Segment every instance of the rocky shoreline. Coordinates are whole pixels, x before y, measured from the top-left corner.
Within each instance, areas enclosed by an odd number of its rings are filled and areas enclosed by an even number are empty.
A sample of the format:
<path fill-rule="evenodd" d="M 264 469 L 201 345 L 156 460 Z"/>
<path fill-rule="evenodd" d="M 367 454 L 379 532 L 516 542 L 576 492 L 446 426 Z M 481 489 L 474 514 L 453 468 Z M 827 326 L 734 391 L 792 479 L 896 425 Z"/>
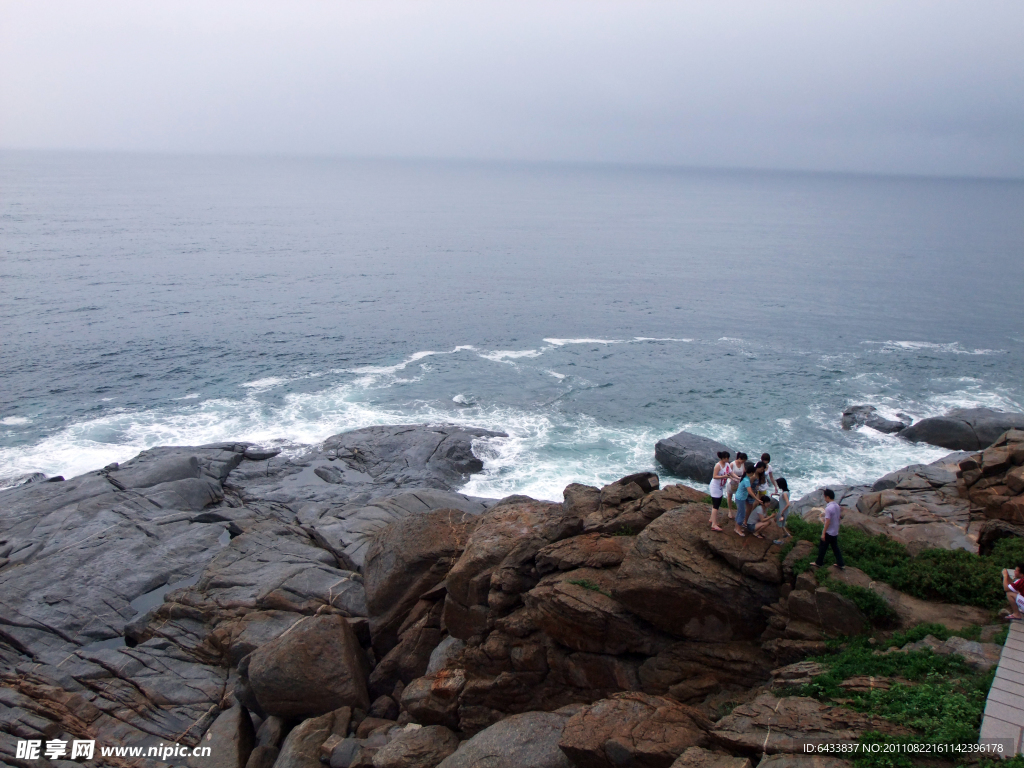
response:
<path fill-rule="evenodd" d="M 799 762 L 795 746 L 806 740 L 846 741 L 868 730 L 897 734 L 899 727 L 838 705 L 773 693 L 772 681 L 796 674 L 781 671 L 824 649 L 827 637 L 870 631 L 869 621 L 850 599 L 793 570 L 808 541 L 783 554 L 771 542 L 708 531 L 704 493 L 641 472 L 601 488 L 571 484 L 561 504 L 514 496 L 499 500 L 468 497 L 457 491 L 483 465 L 472 453 L 472 440 L 499 434 L 455 425 L 374 427 L 339 435 L 293 459 L 246 443 L 150 449 L 131 461 L 64 481 L 29 483 L 0 493 L 0 763 L 49 766 L 16 758 L 17 739 L 95 739 L 103 745 L 204 744 L 214 755 L 188 764 L 259 768 L 303 766 L 464 768 L 470 766 L 675 766 L 743 768 L 766 753 Z M 984 450 L 893 472 L 869 486 L 837 489 L 846 526 L 893 538 L 912 552 L 935 547 L 983 553 L 1001 538 L 1024 535 L 1024 432 L 1010 430 Z M 956 628 L 991 622 L 989 610 L 914 599 L 849 568 L 842 581 L 881 595 L 905 629 L 925 620 Z M 950 650 L 990 665 L 992 649 L 978 642 Z M 161 765 L 153 759 L 106 758 L 111 765 Z M 802 513 L 820 503 L 813 493 L 796 503 Z"/>

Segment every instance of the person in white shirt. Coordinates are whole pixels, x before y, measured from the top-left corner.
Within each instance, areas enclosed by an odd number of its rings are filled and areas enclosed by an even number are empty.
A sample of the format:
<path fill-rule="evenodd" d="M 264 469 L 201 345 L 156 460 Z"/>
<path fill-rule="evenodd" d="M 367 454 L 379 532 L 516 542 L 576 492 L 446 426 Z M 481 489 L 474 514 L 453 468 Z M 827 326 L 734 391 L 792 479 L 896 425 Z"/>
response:
<path fill-rule="evenodd" d="M 712 502 L 710 522 L 712 530 L 718 532 L 722 531 L 717 522 L 717 514 L 731 474 L 729 458 L 730 454 L 724 450 L 717 453 L 719 460 L 713 468 L 713 476 L 709 488 L 709 492 Z"/>
<path fill-rule="evenodd" d="M 729 517 L 733 520 L 734 516 L 731 503 L 740 483 L 746 472 L 746 466 L 747 454 L 737 451 L 736 458 L 730 465 L 730 476 L 727 487 L 727 506 L 730 511 Z"/>

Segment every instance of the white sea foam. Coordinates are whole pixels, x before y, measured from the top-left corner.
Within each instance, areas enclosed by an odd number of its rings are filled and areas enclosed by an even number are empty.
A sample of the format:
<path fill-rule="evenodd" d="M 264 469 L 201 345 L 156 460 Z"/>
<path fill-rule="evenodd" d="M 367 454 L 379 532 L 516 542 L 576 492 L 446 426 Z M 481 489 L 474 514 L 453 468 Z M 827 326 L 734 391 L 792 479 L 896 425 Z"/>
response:
<path fill-rule="evenodd" d="M 562 374 L 551 370 L 546 370 L 545 373 L 559 380 L 563 380 L 567 377 L 566 374 Z"/>
<path fill-rule="evenodd" d="M 643 337 L 634 337 L 634 341 L 641 342 L 649 341 L 668 342 L 672 342 L 691 343 L 695 340 L 691 338 L 665 338 Z"/>
<path fill-rule="evenodd" d="M 176 399 L 181 400 L 186 400 L 197 399 L 200 397 L 200 393 L 191 393 Z"/>
<path fill-rule="evenodd" d="M 31 423 L 31 419 L 26 417 L 12 416 L 0 420 L 0 425 L 11 426 L 21 426 Z"/>
<path fill-rule="evenodd" d="M 268 377 L 252 381 L 243 383 L 239 386 L 246 388 L 256 390 L 264 390 L 276 387 L 287 382 L 288 379 L 281 377 Z"/>
<path fill-rule="evenodd" d="M 381 375 L 384 374 L 391 374 L 403 370 L 409 365 L 420 360 L 434 355 L 443 354 L 452 354 L 449 352 L 427 351 L 421 351 L 414 353 L 404 360 L 398 363 L 388 366 L 362 366 L 346 370 L 352 373 Z"/>
<path fill-rule="evenodd" d="M 628 343 L 628 340 L 614 340 L 590 338 L 569 339 L 545 338 L 542 340 L 553 346 L 558 347 L 569 345 L 586 344 L 597 344 L 606 345 L 624 343 Z"/>
<path fill-rule="evenodd" d="M 981 349 L 966 349 L 958 342 L 951 342 L 945 343 L 921 341 L 899 341 L 889 340 L 887 341 L 866 341 L 861 344 L 879 346 L 881 352 L 886 353 L 905 351 L 928 351 L 967 355 L 981 355 L 1006 354 L 1007 350 Z"/>
<path fill-rule="evenodd" d="M 495 362 L 507 362 L 518 359 L 539 357 L 543 354 L 543 350 L 530 349 L 528 350 L 509 350 L 485 352 L 479 353 L 479 357 Z"/>

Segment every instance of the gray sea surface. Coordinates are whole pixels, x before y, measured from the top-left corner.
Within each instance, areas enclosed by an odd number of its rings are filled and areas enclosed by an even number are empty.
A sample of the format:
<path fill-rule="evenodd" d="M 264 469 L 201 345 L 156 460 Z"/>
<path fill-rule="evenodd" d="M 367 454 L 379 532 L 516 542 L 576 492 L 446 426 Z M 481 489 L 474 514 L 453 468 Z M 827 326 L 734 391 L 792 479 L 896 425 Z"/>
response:
<path fill-rule="evenodd" d="M 338 432 L 373 424 L 452 421 L 507 431 L 511 437 L 477 445 L 486 467 L 466 491 L 491 497 L 516 492 L 557 499 L 568 482 L 602 483 L 654 465 L 654 441 L 685 428 L 755 454 L 766 450 L 797 493 L 828 483 L 866 481 L 905 464 L 936 459 L 946 452 L 866 430 L 843 432 L 838 420 L 845 405 L 864 403 L 919 418 L 970 405 L 1024 411 L 1024 182 L 612 167 L 281 158 L 0 152 L 0 481 L 35 471 L 69 476 L 130 457 L 148 446 L 242 439 L 296 449 Z"/>

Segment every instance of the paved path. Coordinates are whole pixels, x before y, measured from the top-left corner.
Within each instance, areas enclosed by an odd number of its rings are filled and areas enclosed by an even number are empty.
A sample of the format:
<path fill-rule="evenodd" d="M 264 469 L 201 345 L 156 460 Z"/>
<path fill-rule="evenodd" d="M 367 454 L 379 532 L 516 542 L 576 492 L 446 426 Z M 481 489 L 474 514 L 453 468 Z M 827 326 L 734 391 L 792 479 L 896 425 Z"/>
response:
<path fill-rule="evenodd" d="M 999 741 L 1010 746 L 1010 755 L 1022 753 L 1022 733 L 1024 729 L 1024 629 L 1023 622 L 1012 622 L 1007 640 L 1002 650 L 995 678 L 988 696 L 980 732 L 980 743 Z"/>

